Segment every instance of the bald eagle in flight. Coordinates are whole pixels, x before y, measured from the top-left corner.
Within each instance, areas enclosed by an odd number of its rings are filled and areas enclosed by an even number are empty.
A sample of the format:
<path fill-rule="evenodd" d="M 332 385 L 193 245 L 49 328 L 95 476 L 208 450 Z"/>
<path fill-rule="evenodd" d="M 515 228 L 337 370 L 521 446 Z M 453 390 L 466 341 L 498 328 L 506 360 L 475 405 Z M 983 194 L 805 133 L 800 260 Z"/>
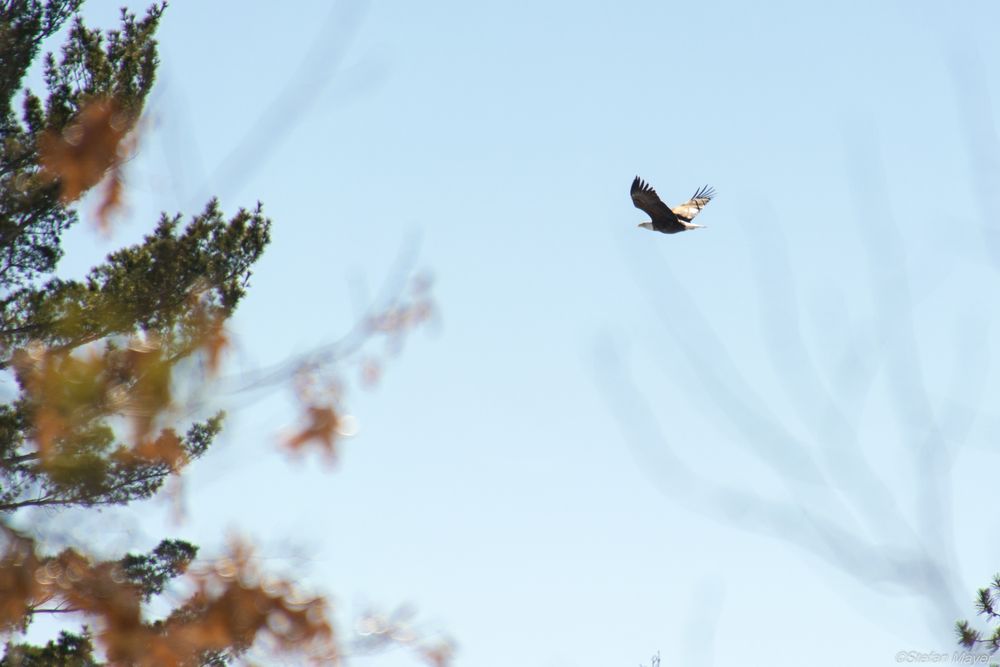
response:
<path fill-rule="evenodd" d="M 704 228 L 704 225 L 695 224 L 691 222 L 715 195 L 714 189 L 707 186 L 698 189 L 689 200 L 672 209 L 663 203 L 653 188 L 637 176 L 631 184 L 630 192 L 632 200 L 635 206 L 649 215 L 651 220 L 637 225 L 642 228 L 659 232 L 669 234 L 700 228 Z"/>

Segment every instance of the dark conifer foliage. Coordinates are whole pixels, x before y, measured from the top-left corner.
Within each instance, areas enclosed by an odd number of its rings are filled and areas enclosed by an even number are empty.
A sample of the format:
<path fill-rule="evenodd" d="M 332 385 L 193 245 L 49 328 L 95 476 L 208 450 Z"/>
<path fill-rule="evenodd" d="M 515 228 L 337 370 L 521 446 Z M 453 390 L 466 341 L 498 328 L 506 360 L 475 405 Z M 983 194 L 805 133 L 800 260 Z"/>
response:
<path fill-rule="evenodd" d="M 3 656 L 0 660 L 0 667 L 96 667 L 102 663 L 94 659 L 92 642 L 89 633 L 73 634 L 63 631 L 56 640 L 50 641 L 44 646 L 35 646 L 23 643 L 21 644 L 7 643 Z"/>
<path fill-rule="evenodd" d="M 171 440 L 175 451 L 168 457 L 143 456 L 135 443 L 122 444 L 108 420 L 130 411 L 156 413 L 169 397 L 170 370 L 201 347 L 209 324 L 226 320 L 244 294 L 252 266 L 269 242 L 269 224 L 259 206 L 226 219 L 215 201 L 185 224 L 181 215 L 164 216 L 143 243 L 115 252 L 80 281 L 50 277 L 62 252 L 61 235 L 77 218 L 71 204 L 107 170 L 97 170 L 87 182 L 76 182 L 68 198 L 63 180 L 45 168 L 42 147 L 47 139 L 66 135 L 88 104 L 112 99 L 119 124 L 131 129 L 154 82 L 157 57 L 155 30 L 166 5 L 153 5 L 141 19 L 123 9 L 120 28 L 103 33 L 72 17 L 81 1 L 9 1 L 0 5 L 0 85 L 3 141 L 0 151 L 0 366 L 14 373 L 22 390 L 21 398 L 0 409 L 0 512 L 35 506 L 120 504 L 152 495 L 179 463 L 201 456 L 221 427 L 221 415 L 190 427 L 183 436 L 164 429 L 158 437 Z M 44 40 L 69 22 L 68 33 L 59 58 L 50 54 L 44 58 L 45 96 L 20 87 Z M 136 335 L 156 344 L 144 350 L 133 349 Z M 89 345 L 101 348 L 87 359 L 73 353 Z M 135 434 L 153 438 L 152 431 Z"/>
<path fill-rule="evenodd" d="M 76 205 L 89 190 L 100 194 L 97 221 L 105 226 L 120 202 L 123 164 L 137 145 L 142 111 L 154 82 L 158 59 L 155 32 L 167 4 L 154 4 L 141 17 L 122 9 L 119 27 L 106 32 L 88 27 L 77 14 L 83 0 L 0 0 L 0 369 L 18 394 L 0 408 L 0 632 L 24 632 L 40 614 L 85 622 L 42 645 L 8 641 L 0 666 L 225 665 L 247 652 L 262 635 L 270 651 L 318 664 L 337 664 L 342 650 L 323 597 L 306 595 L 294 582 L 261 572 L 251 546 L 236 540 L 219 560 L 195 563 L 197 547 L 181 540 L 165 539 L 149 552 L 98 559 L 81 544 L 55 549 L 15 519 L 26 511 L 123 505 L 150 497 L 209 449 L 223 426 L 223 413 L 193 415 L 188 396 L 177 396 L 215 372 L 228 341 L 226 324 L 249 289 L 252 268 L 270 242 L 270 223 L 259 204 L 227 215 L 214 199 L 196 214 L 164 213 L 140 243 L 116 250 L 79 280 L 57 275 L 64 233 L 77 221 Z M 265 374 L 268 381 L 307 375 L 297 385 L 308 423 L 285 444 L 290 452 L 316 445 L 332 459 L 347 421 L 339 407 L 339 382 L 316 377 L 323 364 L 359 350 L 369 337 L 396 339 L 431 315 L 426 286 L 414 285 L 413 293 L 375 309 L 342 341 L 308 359 L 297 359 Z M 443 667 L 451 657 L 450 643 L 428 644 L 410 630 L 407 619 L 374 615 L 366 620 L 365 650 L 404 643 L 430 664 Z M 28 72 L 40 60 L 44 92 L 25 88 Z M 184 576 L 183 596 L 164 599 L 173 579 Z M 42 55 L 49 38 L 64 40 L 58 55 Z M 378 375 L 370 358 L 363 367 L 369 376 Z"/>
<path fill-rule="evenodd" d="M 62 133 L 89 102 L 111 96 L 123 111 L 122 124 L 135 123 L 154 81 L 157 56 L 154 33 L 165 6 L 153 6 L 142 19 L 123 11 L 121 27 L 105 34 L 86 27 L 80 18 L 74 20 L 59 58 L 48 53 L 44 61 L 44 78 L 47 90 L 43 97 L 21 87 L 29 69 L 40 52 L 42 41 L 59 31 L 79 7 L 83 0 L 10 0 L 0 3 L 0 149 L 0 289 L 13 290 L 25 286 L 32 278 L 52 272 L 62 254 L 61 234 L 78 220 L 75 212 L 64 204 L 59 184 L 44 175 L 39 150 L 46 137 Z"/>
<path fill-rule="evenodd" d="M 164 214 L 143 242 L 114 252 L 79 281 L 55 276 L 64 232 L 78 220 L 74 204 L 121 163 L 123 142 L 135 127 L 155 79 L 158 57 L 155 33 L 166 4 L 152 5 L 142 17 L 122 9 L 120 26 L 108 32 L 88 27 L 77 14 L 83 0 L 7 0 L 0 3 L 0 370 L 16 380 L 21 395 L 0 408 L 0 518 L 30 507 L 62 508 L 124 504 L 153 495 L 171 475 L 206 451 L 222 427 L 222 414 L 185 426 L 180 433 L 164 414 L 172 399 L 173 376 L 179 365 L 198 355 L 211 356 L 221 328 L 246 292 L 251 270 L 269 242 L 270 224 L 259 206 L 226 217 L 215 200 L 193 217 Z M 116 646 L 124 633 L 114 629 L 104 597 L 115 600 L 117 617 L 139 620 L 139 605 L 161 594 L 171 579 L 187 571 L 198 548 L 181 540 L 164 540 L 149 554 L 128 554 L 116 562 L 97 562 L 71 549 L 52 555 L 31 538 L 6 528 L 0 575 L 0 622 L 7 628 L 26 628 L 37 615 L 84 611 L 104 618 L 103 650 L 127 662 L 167 633 L 162 623 L 145 626 L 145 647 Z M 1 665 L 96 665 L 91 634 L 64 633 L 44 646 L 8 643 Z M 233 646 L 189 643 L 182 661 L 214 663 L 236 652 Z M 28 73 L 40 57 L 45 91 L 37 92 L 23 87 Z M 200 604 L 177 611 L 191 622 L 213 606 L 203 597 Z M 46 41 L 62 31 L 64 42 L 58 54 L 41 55 Z M 81 581 L 91 587 L 112 586 L 114 591 L 88 598 Z"/>
<path fill-rule="evenodd" d="M 991 627 L 990 631 L 986 632 L 975 629 L 969 621 L 961 620 L 956 623 L 956 629 L 960 645 L 971 651 L 979 652 L 983 651 L 992 654 L 1000 650 L 1000 572 L 994 576 L 988 587 L 978 589 L 976 603 L 977 611 Z"/>

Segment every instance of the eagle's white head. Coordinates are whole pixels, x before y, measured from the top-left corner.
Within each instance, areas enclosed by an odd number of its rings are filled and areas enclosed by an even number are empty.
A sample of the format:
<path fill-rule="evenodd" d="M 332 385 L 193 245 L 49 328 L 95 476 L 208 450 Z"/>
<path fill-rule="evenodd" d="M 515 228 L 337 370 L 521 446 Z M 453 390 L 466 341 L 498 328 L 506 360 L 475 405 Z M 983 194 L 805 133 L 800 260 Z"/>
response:
<path fill-rule="evenodd" d="M 653 231 L 653 226 L 651 221 L 647 221 L 639 224 L 638 227 L 641 228 Z"/>

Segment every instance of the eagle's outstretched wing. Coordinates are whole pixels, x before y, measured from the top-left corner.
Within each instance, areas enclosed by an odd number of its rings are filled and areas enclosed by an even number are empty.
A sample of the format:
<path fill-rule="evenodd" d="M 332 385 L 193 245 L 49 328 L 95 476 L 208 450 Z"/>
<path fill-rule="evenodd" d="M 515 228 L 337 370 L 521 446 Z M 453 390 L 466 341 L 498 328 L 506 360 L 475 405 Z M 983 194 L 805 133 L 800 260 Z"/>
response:
<path fill-rule="evenodd" d="M 695 218 L 698 214 L 716 194 L 714 189 L 706 185 L 696 191 L 694 195 L 688 201 L 673 208 L 671 211 L 684 221 L 689 222 Z"/>
<path fill-rule="evenodd" d="M 676 215 L 659 197 L 653 188 L 637 176 L 636 176 L 631 186 L 630 192 L 632 200 L 635 206 L 649 215 L 653 222 L 677 222 Z"/>

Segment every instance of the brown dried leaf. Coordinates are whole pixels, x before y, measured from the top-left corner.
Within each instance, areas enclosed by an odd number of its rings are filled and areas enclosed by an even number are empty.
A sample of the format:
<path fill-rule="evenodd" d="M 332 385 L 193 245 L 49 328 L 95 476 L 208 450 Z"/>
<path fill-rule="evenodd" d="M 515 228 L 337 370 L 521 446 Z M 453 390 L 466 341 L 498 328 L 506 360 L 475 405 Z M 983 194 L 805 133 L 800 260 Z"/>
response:
<path fill-rule="evenodd" d="M 202 346 L 207 356 L 207 363 L 210 374 L 215 374 L 218 370 L 221 360 L 222 354 L 231 344 L 229 336 L 224 326 L 224 319 L 221 315 L 213 318 L 206 328 L 204 335 Z"/>
<path fill-rule="evenodd" d="M 337 437 L 337 430 L 340 423 L 339 415 L 331 405 L 308 405 L 306 409 L 307 423 L 305 427 L 286 441 L 286 446 L 293 451 L 302 450 L 307 444 L 315 442 L 331 459 L 336 457 L 335 441 Z"/>
<path fill-rule="evenodd" d="M 51 130 L 39 137 L 40 163 L 51 178 L 58 179 L 61 187 L 61 199 L 64 204 L 77 200 L 83 193 L 98 183 L 107 171 L 119 163 L 121 143 L 133 124 L 114 99 L 102 98 L 92 101 L 80 110 L 76 118 L 60 133 Z"/>
<path fill-rule="evenodd" d="M 0 629 L 5 631 L 23 626 L 27 618 L 32 602 L 44 596 L 43 583 L 35 576 L 39 566 L 39 560 L 35 554 L 31 541 L 18 535 L 12 531 L 4 530 L 2 537 L 6 543 L 0 562 Z"/>
<path fill-rule="evenodd" d="M 116 164 L 112 169 L 105 182 L 97 208 L 96 215 L 98 226 L 101 232 L 106 233 L 110 231 L 112 217 L 120 211 L 123 205 L 123 198 L 124 190 L 121 166 Z"/>
<path fill-rule="evenodd" d="M 189 461 L 187 453 L 184 449 L 180 439 L 172 429 L 164 429 L 155 440 L 147 438 L 142 440 L 130 450 L 126 450 L 119 453 L 120 458 L 134 460 L 138 459 L 148 462 L 157 462 L 166 464 L 175 473 L 185 466 Z"/>
<path fill-rule="evenodd" d="M 451 662 L 454 652 L 453 646 L 447 642 L 442 642 L 436 645 L 422 648 L 422 656 L 425 661 L 434 667 L 447 667 Z"/>

